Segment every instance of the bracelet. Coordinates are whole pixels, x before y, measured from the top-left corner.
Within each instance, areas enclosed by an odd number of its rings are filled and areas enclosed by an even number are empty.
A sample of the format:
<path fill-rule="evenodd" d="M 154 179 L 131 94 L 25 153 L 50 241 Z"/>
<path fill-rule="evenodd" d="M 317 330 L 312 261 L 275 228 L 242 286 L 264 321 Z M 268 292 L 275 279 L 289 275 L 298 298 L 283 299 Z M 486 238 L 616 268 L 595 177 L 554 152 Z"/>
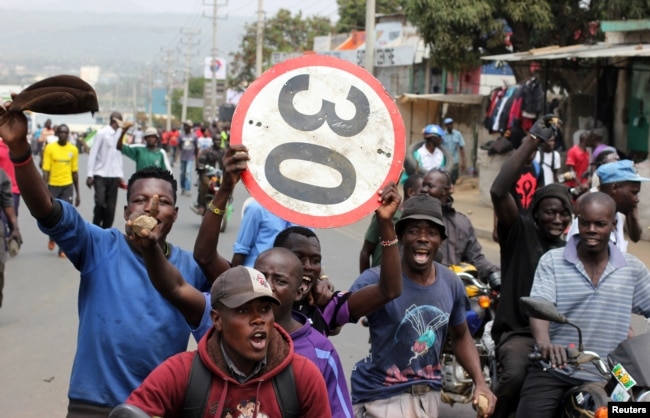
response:
<path fill-rule="evenodd" d="M 379 243 L 382 247 L 388 247 L 396 245 L 398 243 L 398 239 L 396 236 L 394 239 L 390 240 L 380 240 Z"/>
<path fill-rule="evenodd" d="M 209 202 L 208 207 L 207 205 L 208 210 L 218 216 L 222 216 L 225 215 L 226 211 L 222 209 L 217 208 L 212 202 Z"/>
<path fill-rule="evenodd" d="M 27 152 L 22 156 L 17 158 L 13 157 L 10 152 L 9 157 L 10 159 L 13 164 L 18 167 L 28 164 L 32 159 L 32 151 L 30 147 Z"/>

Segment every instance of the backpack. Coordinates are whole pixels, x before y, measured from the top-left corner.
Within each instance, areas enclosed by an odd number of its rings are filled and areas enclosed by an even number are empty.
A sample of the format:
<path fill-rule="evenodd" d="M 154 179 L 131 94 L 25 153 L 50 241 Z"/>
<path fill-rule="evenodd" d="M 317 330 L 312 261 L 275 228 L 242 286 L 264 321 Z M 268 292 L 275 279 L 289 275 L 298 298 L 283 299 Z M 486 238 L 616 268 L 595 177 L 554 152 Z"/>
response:
<path fill-rule="evenodd" d="M 183 418 L 203 418 L 206 405 L 209 395 L 212 377 L 212 373 L 208 370 L 197 352 L 194 356 L 191 367 L 188 384 L 185 393 L 185 399 L 183 409 Z M 282 412 L 282 418 L 293 418 L 299 416 L 300 409 L 296 391 L 296 387 L 293 370 L 290 364 L 273 377 L 272 382 L 279 407 Z"/>

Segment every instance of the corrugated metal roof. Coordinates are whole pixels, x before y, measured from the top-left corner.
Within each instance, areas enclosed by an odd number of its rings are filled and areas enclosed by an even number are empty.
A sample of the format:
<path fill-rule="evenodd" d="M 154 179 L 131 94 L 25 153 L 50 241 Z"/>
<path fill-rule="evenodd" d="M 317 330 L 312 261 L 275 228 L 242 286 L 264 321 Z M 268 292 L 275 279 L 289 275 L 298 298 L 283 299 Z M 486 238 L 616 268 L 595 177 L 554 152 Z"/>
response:
<path fill-rule="evenodd" d="M 446 103 L 480 105 L 486 96 L 481 95 L 461 94 L 418 94 L 404 93 L 397 97 L 397 101 L 400 103 L 416 102 L 421 101 L 434 101 Z"/>
<path fill-rule="evenodd" d="M 562 47 L 557 46 L 528 50 L 530 51 L 507 54 L 485 56 L 481 57 L 482 60 L 499 61 L 517 61 L 550 60 L 576 58 L 596 58 L 619 57 L 637 57 L 650 56 L 650 44 L 612 44 L 602 42 L 592 45 L 574 45 Z"/>

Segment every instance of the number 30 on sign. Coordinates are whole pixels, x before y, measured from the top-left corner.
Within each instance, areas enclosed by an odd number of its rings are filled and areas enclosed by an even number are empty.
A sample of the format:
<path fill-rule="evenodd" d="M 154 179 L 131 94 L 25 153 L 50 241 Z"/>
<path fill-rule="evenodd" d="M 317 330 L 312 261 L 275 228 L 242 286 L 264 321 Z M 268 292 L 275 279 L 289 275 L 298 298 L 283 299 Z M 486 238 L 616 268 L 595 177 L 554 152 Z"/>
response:
<path fill-rule="evenodd" d="M 397 181 L 401 172 L 405 153 L 405 128 L 397 107 L 380 82 L 365 70 L 349 62 L 323 55 L 308 55 L 278 63 L 255 81 L 244 93 L 233 116 L 231 127 L 231 144 L 243 144 L 248 147 L 250 160 L 241 178 L 251 195 L 270 211 L 282 218 L 301 225 L 320 228 L 338 227 L 356 222 L 378 208 L 377 191 L 390 181 Z"/>

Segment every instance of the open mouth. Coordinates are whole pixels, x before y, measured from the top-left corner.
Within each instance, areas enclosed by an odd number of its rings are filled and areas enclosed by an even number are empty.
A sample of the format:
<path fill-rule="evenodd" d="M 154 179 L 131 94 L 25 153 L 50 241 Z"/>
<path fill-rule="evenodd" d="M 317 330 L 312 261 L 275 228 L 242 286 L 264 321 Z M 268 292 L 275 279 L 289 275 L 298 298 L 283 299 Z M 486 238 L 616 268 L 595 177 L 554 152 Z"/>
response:
<path fill-rule="evenodd" d="M 266 332 L 254 332 L 250 338 L 251 344 L 255 349 L 260 350 L 265 349 L 267 340 L 267 336 Z"/>
<path fill-rule="evenodd" d="M 430 251 L 421 249 L 418 249 L 414 251 L 414 260 L 418 263 L 422 264 L 427 263 L 429 259 Z"/>

